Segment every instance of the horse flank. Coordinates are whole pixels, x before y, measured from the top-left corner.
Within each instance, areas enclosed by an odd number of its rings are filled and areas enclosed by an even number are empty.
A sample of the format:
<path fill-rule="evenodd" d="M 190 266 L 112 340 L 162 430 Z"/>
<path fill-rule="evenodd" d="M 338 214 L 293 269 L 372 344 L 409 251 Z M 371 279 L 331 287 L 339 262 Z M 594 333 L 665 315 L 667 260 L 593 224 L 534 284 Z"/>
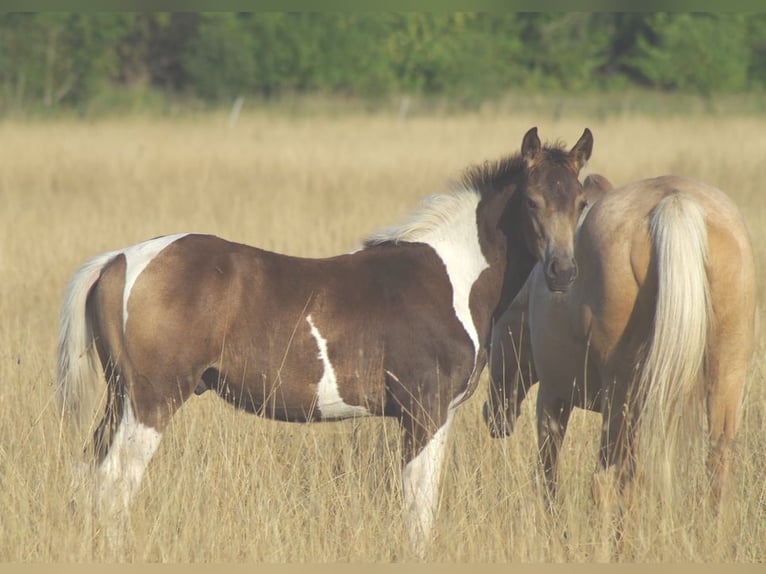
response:
<path fill-rule="evenodd" d="M 649 477 L 657 477 L 661 495 L 670 496 L 672 487 L 671 476 L 679 445 L 693 445 L 702 435 L 704 415 L 701 408 L 704 404 L 703 372 L 712 310 L 706 269 L 707 259 L 707 232 L 702 208 L 690 195 L 679 192 L 664 197 L 650 214 L 649 227 L 658 276 L 658 288 L 654 321 L 638 377 L 638 389 L 646 398 L 639 425 L 648 431 L 641 433 L 640 446 L 642 463 Z"/>

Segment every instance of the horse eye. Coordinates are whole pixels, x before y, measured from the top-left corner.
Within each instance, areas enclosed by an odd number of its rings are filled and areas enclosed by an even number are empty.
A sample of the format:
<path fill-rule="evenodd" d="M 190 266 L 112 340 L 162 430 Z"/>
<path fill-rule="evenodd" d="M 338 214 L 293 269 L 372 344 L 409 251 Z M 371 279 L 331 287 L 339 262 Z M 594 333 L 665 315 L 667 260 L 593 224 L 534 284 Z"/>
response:
<path fill-rule="evenodd" d="M 582 200 L 579 205 L 579 210 L 582 211 L 588 206 L 588 202 L 586 200 Z"/>
<path fill-rule="evenodd" d="M 527 205 L 529 209 L 533 210 L 537 209 L 538 205 L 536 201 L 534 199 L 528 198 L 527 201 Z"/>

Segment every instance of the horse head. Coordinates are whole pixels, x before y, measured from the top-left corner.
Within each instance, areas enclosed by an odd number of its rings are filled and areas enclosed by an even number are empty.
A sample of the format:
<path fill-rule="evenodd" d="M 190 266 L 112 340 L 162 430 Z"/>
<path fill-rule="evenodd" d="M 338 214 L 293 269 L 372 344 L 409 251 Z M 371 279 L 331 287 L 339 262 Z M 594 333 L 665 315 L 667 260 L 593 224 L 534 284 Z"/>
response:
<path fill-rule="evenodd" d="M 526 180 L 522 193 L 527 216 L 522 219 L 523 231 L 528 248 L 543 265 L 547 285 L 551 291 L 562 292 L 567 290 L 577 276 L 578 270 L 574 254 L 574 238 L 580 218 L 588 206 L 588 200 L 584 186 L 579 182 L 579 172 L 591 156 L 594 138 L 587 127 L 578 141 L 568 152 L 558 147 L 543 147 L 537 133 L 537 128 L 531 128 L 525 135 L 522 142 L 521 154 L 526 167 Z"/>

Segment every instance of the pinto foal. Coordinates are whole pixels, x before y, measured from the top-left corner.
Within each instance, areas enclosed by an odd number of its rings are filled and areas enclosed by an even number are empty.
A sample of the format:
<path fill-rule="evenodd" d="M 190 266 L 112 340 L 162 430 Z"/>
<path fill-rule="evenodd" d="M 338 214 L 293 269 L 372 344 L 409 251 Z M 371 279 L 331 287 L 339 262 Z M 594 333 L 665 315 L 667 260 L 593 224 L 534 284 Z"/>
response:
<path fill-rule="evenodd" d="M 524 135 L 520 153 L 470 169 L 450 192 L 430 197 L 401 223 L 372 235 L 358 251 L 324 259 L 290 257 L 208 235 L 187 233 L 162 237 L 97 256 L 78 269 L 69 283 L 62 308 L 58 356 L 58 391 L 62 412 L 77 419 L 91 383 L 103 373 L 108 388 L 106 409 L 93 437 L 97 507 L 110 514 L 124 514 L 173 414 L 194 394 L 210 389 L 240 409 L 279 420 L 305 422 L 368 416 L 393 416 L 400 421 L 403 439 L 403 486 L 406 528 L 416 549 L 422 553 L 430 540 L 446 439 L 455 408 L 473 392 L 486 362 L 492 322 L 512 300 L 538 259 L 542 261 L 550 282 L 566 287 L 577 273 L 572 249 L 575 226 L 585 203 L 578 173 L 592 152 L 592 135 L 587 128 L 572 150 L 542 145 L 534 127 Z"/>

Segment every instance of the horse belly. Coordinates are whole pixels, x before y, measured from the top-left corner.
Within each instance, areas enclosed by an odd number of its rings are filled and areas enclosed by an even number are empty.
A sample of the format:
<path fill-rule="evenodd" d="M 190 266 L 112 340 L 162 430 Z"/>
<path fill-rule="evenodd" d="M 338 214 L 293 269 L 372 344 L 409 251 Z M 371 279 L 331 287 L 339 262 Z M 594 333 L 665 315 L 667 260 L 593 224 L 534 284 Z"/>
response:
<path fill-rule="evenodd" d="M 382 355 L 363 345 L 349 345 L 332 337 L 330 329 L 320 330 L 321 321 L 308 313 L 288 337 L 282 337 L 272 332 L 241 345 L 229 345 L 229 352 L 220 357 L 224 383 L 220 389 L 219 394 L 240 408 L 278 420 L 299 421 L 335 420 L 382 413 L 384 404 Z"/>
<path fill-rule="evenodd" d="M 250 413 L 277 420 L 296 422 L 307 422 L 318 420 L 319 416 L 316 406 L 315 392 L 311 388 L 310 384 L 286 380 L 277 373 L 260 372 L 251 374 L 245 379 L 239 378 L 234 371 L 222 376 L 220 381 L 214 389 L 219 396 L 236 407 Z"/>

